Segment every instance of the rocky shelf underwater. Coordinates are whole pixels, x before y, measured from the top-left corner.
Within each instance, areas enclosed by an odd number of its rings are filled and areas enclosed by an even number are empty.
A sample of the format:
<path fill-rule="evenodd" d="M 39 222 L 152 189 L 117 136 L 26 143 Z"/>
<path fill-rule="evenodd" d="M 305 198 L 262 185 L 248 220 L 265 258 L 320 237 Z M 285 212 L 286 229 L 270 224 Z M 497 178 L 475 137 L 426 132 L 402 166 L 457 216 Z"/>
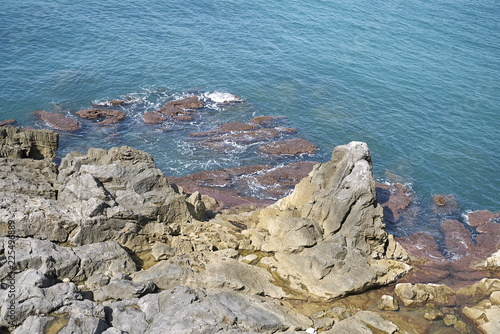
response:
<path fill-rule="evenodd" d="M 166 176 L 157 167 L 150 154 L 127 146 L 89 149 L 87 153 L 68 153 L 55 164 L 60 135 L 52 130 L 20 129 L 5 121 L 0 128 L 0 226 L 2 254 L 0 260 L 0 325 L 3 331 L 13 333 L 240 333 L 244 332 L 403 333 L 500 333 L 500 235 L 499 214 L 484 210 L 466 214 L 467 225 L 457 219 L 458 204 L 451 194 L 436 195 L 431 208 L 420 208 L 410 189 L 400 183 L 383 184 L 374 182 L 370 150 L 364 142 L 354 142 L 334 148 L 330 161 L 323 163 L 299 160 L 279 165 L 253 165 L 200 172 L 185 176 Z M 313 154 L 316 146 L 297 136 L 296 130 L 282 125 L 277 117 L 261 116 L 246 122 L 230 122 L 188 135 L 205 149 L 224 152 L 238 145 L 249 145 L 263 154 L 283 156 Z M 204 102 L 195 96 L 166 102 L 160 109 L 142 114 L 144 124 L 193 121 Z M 80 118 L 92 118 L 97 126 L 109 126 L 123 121 L 127 114 L 117 109 L 128 101 L 113 100 L 76 113 Z M 442 232 L 442 241 L 424 231 L 396 237 L 386 231 L 386 227 L 415 223 L 424 211 Z M 37 111 L 37 116 L 57 131 L 77 131 L 81 122 L 60 113 Z M 237 97 L 226 95 L 220 103 L 237 102 Z"/>

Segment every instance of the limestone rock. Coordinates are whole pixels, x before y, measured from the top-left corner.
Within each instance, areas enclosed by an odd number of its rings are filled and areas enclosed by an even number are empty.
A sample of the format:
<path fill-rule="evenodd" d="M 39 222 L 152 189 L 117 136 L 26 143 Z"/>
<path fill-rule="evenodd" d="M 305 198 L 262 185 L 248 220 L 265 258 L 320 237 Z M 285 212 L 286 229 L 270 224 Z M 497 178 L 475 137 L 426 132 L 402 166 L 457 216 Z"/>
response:
<path fill-rule="evenodd" d="M 0 325 L 9 327 L 9 324 L 18 325 L 22 324 L 28 317 L 40 314 L 47 314 L 58 309 L 70 300 L 81 300 L 82 298 L 74 283 L 61 283 L 49 286 L 50 284 L 46 277 L 35 269 L 29 269 L 20 273 L 15 276 L 16 287 L 15 312 L 15 316 L 11 318 L 6 317 L 9 313 L 9 306 L 11 305 L 8 290 L 0 289 Z"/>
<path fill-rule="evenodd" d="M 24 239 L 16 238 L 16 260 L 14 265 L 17 270 L 35 269 L 45 276 L 52 278 L 64 279 L 65 278 L 76 281 L 83 281 L 90 277 L 96 273 L 122 273 L 129 274 L 137 270 L 134 262 L 127 252 L 115 242 L 111 241 L 72 248 L 58 246 L 47 240 L 40 240 L 28 238 Z M 10 269 L 7 262 L 0 267 L 0 278 L 5 278 L 8 274 Z M 0 245 L 2 251 L 8 249 L 8 238 L 2 238 Z"/>
<path fill-rule="evenodd" d="M 19 129 L 11 126 L 0 127 L 0 157 L 15 158 L 47 159 L 52 160 L 55 158 L 58 145 L 58 134 L 52 131 L 48 130 Z"/>
<path fill-rule="evenodd" d="M 131 299 L 136 298 L 155 291 L 156 287 L 152 282 L 137 283 L 127 280 L 120 279 L 118 280 L 112 280 L 105 286 L 97 289 L 93 291 L 95 301 L 102 301 L 112 299 L 116 300 L 127 299 Z"/>
<path fill-rule="evenodd" d="M 77 120 L 63 115 L 58 113 L 50 113 L 43 110 L 39 110 L 34 112 L 35 115 L 40 118 L 44 121 L 51 127 L 55 129 L 69 131 L 75 131 L 81 128 Z"/>
<path fill-rule="evenodd" d="M 444 315 L 441 311 L 430 304 L 428 304 L 425 309 L 424 312 L 424 318 L 430 321 L 433 321 L 443 319 Z"/>
<path fill-rule="evenodd" d="M 145 333 L 149 334 L 162 333 L 166 327 L 172 332 L 202 332 L 207 331 L 211 332 L 216 328 L 220 331 L 232 333 L 243 332 L 264 332 L 291 331 L 308 328 L 313 323 L 305 317 L 293 313 L 272 299 L 258 296 L 254 296 L 228 291 L 213 292 L 200 289 L 191 289 L 184 287 L 177 287 L 153 296 L 145 296 L 147 303 L 138 302 L 139 307 L 146 315 L 146 319 L 152 319 Z M 150 308 L 149 305 L 158 305 L 154 308 Z"/>
<path fill-rule="evenodd" d="M 49 199 L 56 199 L 56 191 L 53 185 L 57 176 L 57 168 L 55 164 L 47 159 L 40 160 L 9 158 L 0 158 L 0 192 L 8 196 L 23 194 L 35 197 L 41 197 Z"/>
<path fill-rule="evenodd" d="M 87 155 L 72 153 L 62 159 L 56 180 L 51 180 L 53 187 L 58 194 L 57 200 L 48 200 L 38 197 L 18 197 L 6 196 L 5 215 L 12 217 L 21 236 L 41 237 L 63 242 L 68 241 L 77 245 L 82 245 L 110 240 L 115 240 L 127 247 L 138 250 L 147 245 L 147 240 L 158 236 L 140 232 L 149 222 L 160 223 L 162 230 L 159 234 L 168 233 L 168 224 L 175 222 L 188 222 L 194 218 L 203 219 L 205 207 L 198 196 L 188 199 L 185 194 L 181 194 L 176 187 L 169 184 L 161 172 L 157 169 L 151 156 L 144 152 L 127 147 L 107 149 L 90 149 Z M 44 224 L 45 219 L 50 219 L 53 224 Z M 35 202 L 29 206 L 25 204 Z"/>
<path fill-rule="evenodd" d="M 396 311 L 399 309 L 399 305 L 397 299 L 389 295 L 383 295 L 379 301 L 378 306 L 380 310 L 389 311 Z"/>
<path fill-rule="evenodd" d="M 399 328 L 393 323 L 385 319 L 377 313 L 368 311 L 361 311 L 352 316 L 333 325 L 332 329 L 322 332 L 326 334 L 362 334 L 379 333 L 390 334 L 399 332 Z"/>
<path fill-rule="evenodd" d="M 371 162 L 370 153 L 366 144 L 359 142 L 353 142 L 347 145 L 336 147 L 329 162 L 316 165 L 311 173 L 296 186 L 293 193 L 270 206 L 260 211 L 257 227 L 247 232 L 256 247 L 275 252 L 276 266 L 276 273 L 282 277 L 290 277 L 292 288 L 308 295 L 332 298 L 351 292 L 362 291 L 372 285 L 386 284 L 404 275 L 411 268 L 404 263 L 393 260 L 397 258 L 406 259 L 406 254 L 385 231 L 382 219 L 382 209 L 375 199 L 375 185 L 371 170 Z"/>
<path fill-rule="evenodd" d="M 464 307 L 462 310 L 463 314 L 472 321 L 481 331 L 483 333 L 491 334 L 500 332 L 500 305 L 493 305 L 488 299 L 483 300 L 476 305 L 471 307 Z"/>

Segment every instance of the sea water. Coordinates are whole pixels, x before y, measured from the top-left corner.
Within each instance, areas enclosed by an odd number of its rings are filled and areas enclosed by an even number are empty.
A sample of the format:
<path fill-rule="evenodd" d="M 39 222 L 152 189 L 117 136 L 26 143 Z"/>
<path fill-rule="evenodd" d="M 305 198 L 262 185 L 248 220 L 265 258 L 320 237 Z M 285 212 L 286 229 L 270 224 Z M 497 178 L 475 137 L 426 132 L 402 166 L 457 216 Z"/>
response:
<path fill-rule="evenodd" d="M 455 194 L 462 212 L 480 209 L 500 211 L 500 4 L 494 0 L 455 0 L 285 1 L 191 0 L 181 1 L 54 1 L 0 1 L 0 120 L 14 118 L 22 126 L 47 127 L 33 115 L 33 111 L 42 109 L 76 118 L 75 112 L 112 99 L 124 99 L 132 102 L 121 109 L 128 114 L 123 123 L 105 127 L 81 120 L 82 129 L 74 133 L 61 132 L 59 156 L 74 150 L 84 152 L 91 146 L 106 148 L 127 145 L 150 152 L 158 167 L 169 175 L 183 175 L 202 170 L 258 163 L 275 165 L 301 159 L 328 161 L 334 147 L 354 140 L 367 142 L 372 153 L 375 178 L 380 181 L 390 181 L 393 174 L 412 188 L 421 204 L 429 205 L 434 194 Z M 316 155 L 291 158 L 271 158 L 258 153 L 254 146 L 237 147 L 229 153 L 218 153 L 200 147 L 188 137 L 189 132 L 205 130 L 229 121 L 247 121 L 258 115 L 285 116 L 284 125 L 298 128 L 297 135 L 317 144 Z M 167 101 L 192 95 L 201 97 L 209 106 L 196 114 L 194 122 L 145 125 L 142 121 L 143 113 L 157 109 Z M 243 102 L 227 104 L 208 98 L 214 94 L 236 94 Z"/>

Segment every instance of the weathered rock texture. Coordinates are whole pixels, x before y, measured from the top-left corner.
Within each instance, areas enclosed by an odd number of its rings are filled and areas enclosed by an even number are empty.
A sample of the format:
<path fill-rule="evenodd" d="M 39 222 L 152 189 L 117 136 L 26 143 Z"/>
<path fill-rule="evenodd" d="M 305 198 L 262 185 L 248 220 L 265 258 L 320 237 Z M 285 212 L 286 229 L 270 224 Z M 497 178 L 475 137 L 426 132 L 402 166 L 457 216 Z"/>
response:
<path fill-rule="evenodd" d="M 179 121 L 192 121 L 194 118 L 190 110 L 194 110 L 199 109 L 204 107 L 204 103 L 200 101 L 198 97 L 195 96 L 191 97 L 187 97 L 182 99 L 166 102 L 163 107 L 156 111 L 146 112 L 143 116 L 143 121 L 148 124 L 153 124 L 160 123 L 170 118 Z"/>
<path fill-rule="evenodd" d="M 118 123 L 123 121 L 126 115 L 123 111 L 115 110 L 100 109 L 94 108 L 92 109 L 81 110 L 75 113 L 82 118 L 86 119 L 90 119 L 97 120 L 96 124 L 102 125 L 106 125 Z"/>
<path fill-rule="evenodd" d="M 260 212 L 258 222 L 254 229 L 247 231 L 255 247 L 268 252 L 274 252 L 274 258 L 268 261 L 268 265 L 274 269 L 278 275 L 290 281 L 291 289 L 305 295 L 310 295 L 322 298 L 334 298 L 352 292 L 360 292 L 371 286 L 386 284 L 402 276 L 409 270 L 409 266 L 396 260 L 406 258 L 406 252 L 385 232 L 382 220 L 382 209 L 375 199 L 375 185 L 371 170 L 371 158 L 367 145 L 360 142 L 353 142 L 347 145 L 336 147 L 329 162 L 315 166 L 311 174 L 299 183 L 292 194 Z"/>
<path fill-rule="evenodd" d="M 8 187 L 0 189 L 0 235 L 7 235 L 7 221 L 15 222 L 17 236 L 32 237 L 70 243 L 76 245 L 83 245 L 110 240 L 116 240 L 121 244 L 134 250 L 140 250 L 152 241 L 170 233 L 173 224 L 186 223 L 194 219 L 204 219 L 204 207 L 198 194 L 189 198 L 167 182 L 160 170 L 156 169 L 152 158 L 149 154 L 127 147 L 113 148 L 108 151 L 100 149 L 90 149 L 87 155 L 72 153 L 63 158 L 56 178 L 55 167 L 49 163 L 34 169 L 36 162 L 29 159 L 3 160 L 0 170 L 26 170 L 26 175 L 21 182 L 15 182 L 14 177 L 8 176 L 0 181 Z M 19 173 L 19 179 L 24 173 Z"/>
<path fill-rule="evenodd" d="M 77 120 L 63 115 L 58 113 L 50 113 L 43 110 L 39 110 L 34 112 L 35 115 L 47 123 L 51 127 L 55 129 L 69 131 L 75 131 L 81 128 Z"/>
<path fill-rule="evenodd" d="M 303 178 L 307 176 L 317 162 L 307 161 L 300 161 L 288 164 L 284 166 L 275 167 L 264 165 L 254 165 L 199 172 L 181 177 L 166 177 L 169 182 L 182 186 L 187 193 L 199 192 L 208 195 L 217 200 L 218 204 L 214 209 L 223 208 L 231 208 L 236 206 L 253 205 L 260 207 L 270 206 L 274 201 L 283 197 L 291 192 L 296 184 Z"/>
<path fill-rule="evenodd" d="M 55 158 L 58 145 L 58 134 L 49 130 L 42 130 L 20 129 L 10 126 L 0 127 L 0 157 L 13 158 L 21 158 L 42 159 L 46 158 L 52 160 Z"/>

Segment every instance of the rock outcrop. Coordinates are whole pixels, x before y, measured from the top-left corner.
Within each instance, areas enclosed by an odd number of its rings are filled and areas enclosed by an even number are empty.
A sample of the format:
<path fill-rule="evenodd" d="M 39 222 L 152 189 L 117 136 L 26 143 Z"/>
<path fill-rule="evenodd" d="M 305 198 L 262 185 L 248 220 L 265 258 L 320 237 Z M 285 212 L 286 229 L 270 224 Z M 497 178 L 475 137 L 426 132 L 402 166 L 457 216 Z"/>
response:
<path fill-rule="evenodd" d="M 310 154 L 314 154 L 318 148 L 314 144 L 302 138 L 293 138 L 269 143 L 258 147 L 260 152 L 272 155 L 289 155 Z"/>
<path fill-rule="evenodd" d="M 69 131 L 75 131 L 81 128 L 77 120 L 63 115 L 64 114 L 46 112 L 45 110 L 39 110 L 34 112 L 35 115 L 45 122 L 51 127 L 55 129 Z"/>
<path fill-rule="evenodd" d="M 196 96 L 192 96 L 177 100 L 170 101 L 165 103 L 163 107 L 156 111 L 152 111 L 146 112 L 143 116 L 143 121 L 147 124 L 154 124 L 161 123 L 169 118 L 179 121 L 190 121 L 194 120 L 191 110 L 199 109 L 204 107 L 204 103 Z"/>
<path fill-rule="evenodd" d="M 59 136 L 55 132 L 48 130 L 43 130 L 21 129 L 10 126 L 3 127 L 0 127 L 0 157 L 11 158 L 29 158 L 38 160 L 45 158 L 51 160 L 55 158 L 58 145 Z"/>
<path fill-rule="evenodd" d="M 106 125 L 118 123 L 122 122 L 127 115 L 123 112 L 118 110 L 100 109 L 95 108 L 91 109 L 87 109 L 79 111 L 75 113 L 82 118 L 87 119 L 97 120 L 96 124 L 101 125 Z"/>
<path fill-rule="evenodd" d="M 387 284 L 407 273 L 410 267 L 404 263 L 396 260 L 406 260 L 406 253 L 385 230 L 382 220 L 382 209 L 375 199 L 375 185 L 371 170 L 371 156 L 366 144 L 359 142 L 353 142 L 347 145 L 336 147 L 329 162 L 315 166 L 311 174 L 299 183 L 292 194 L 280 200 L 275 204 L 261 211 L 255 228 L 246 231 L 256 248 L 269 252 L 274 252 L 274 257 L 266 262 L 280 276 L 290 281 L 290 285 L 293 290 L 307 296 L 319 298 L 334 298 L 350 293 L 363 291 L 371 286 Z"/>
<path fill-rule="evenodd" d="M 138 251 L 147 246 L 149 241 L 162 238 L 163 234 L 168 234 L 171 228 L 170 224 L 187 223 L 194 219 L 202 220 L 204 216 L 204 206 L 199 195 L 189 198 L 167 182 L 160 170 L 156 169 L 152 158 L 149 154 L 127 147 L 109 149 L 91 149 L 87 155 L 72 153 L 63 158 L 56 179 L 55 166 L 49 162 L 39 163 L 30 159 L 1 160 L 0 170 L 25 171 L 14 176 L 8 176 L 0 181 L 7 186 L 0 191 L 0 199 L 2 203 L 0 210 L 0 234 L 5 236 L 7 232 L 7 222 L 14 222 L 18 236 L 46 239 L 58 242 L 68 242 L 75 245 L 85 245 L 93 243 L 114 240 L 127 247 Z M 27 175 L 21 182 L 17 182 L 23 175 Z"/>

